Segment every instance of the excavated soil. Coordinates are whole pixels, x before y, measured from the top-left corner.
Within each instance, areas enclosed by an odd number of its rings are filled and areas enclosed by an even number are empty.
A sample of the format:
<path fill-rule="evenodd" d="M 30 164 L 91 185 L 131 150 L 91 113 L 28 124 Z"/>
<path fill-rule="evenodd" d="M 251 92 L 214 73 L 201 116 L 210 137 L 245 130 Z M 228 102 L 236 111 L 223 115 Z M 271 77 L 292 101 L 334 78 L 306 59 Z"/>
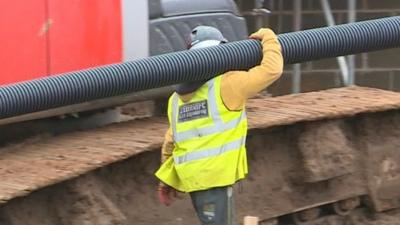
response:
<path fill-rule="evenodd" d="M 250 172 L 247 179 L 235 185 L 235 192 L 238 221 L 245 215 L 259 216 L 262 220 L 276 218 L 281 222 L 285 220 L 286 216 L 298 211 L 312 207 L 329 208 L 331 203 L 357 196 L 362 199 L 362 206 L 349 216 L 338 216 L 326 212 L 310 225 L 400 225 L 400 196 L 400 131 L 399 94 L 355 87 L 315 93 L 302 94 L 249 102 L 249 119 L 250 131 L 247 142 Z M 0 203 L 0 225 L 154 225 L 196 225 L 198 222 L 187 195 L 183 194 L 169 208 L 159 204 L 156 195 L 157 181 L 153 175 L 159 165 L 159 149 L 166 126 L 166 118 L 150 118 L 137 121 L 129 122 L 83 132 L 77 132 L 23 144 L 14 148 L 2 148 L 0 153 Z M 385 213 L 373 213 L 377 210 Z M 263 224 L 275 224 L 271 221 Z"/>
<path fill-rule="evenodd" d="M 342 119 L 312 122 L 263 130 L 255 130 L 250 133 L 248 140 L 248 155 L 250 167 L 250 173 L 247 179 L 235 186 L 238 221 L 245 215 L 254 215 L 265 219 L 290 213 L 290 210 L 314 204 L 327 204 L 331 201 L 368 193 L 366 177 L 363 167 L 366 153 L 362 146 L 371 146 L 372 151 L 378 151 L 377 140 L 371 137 L 375 135 L 370 126 L 380 130 L 379 144 L 389 144 L 393 147 L 400 146 L 399 132 L 400 125 L 399 112 L 385 112 L 378 115 L 356 117 L 352 119 Z M 198 224 L 197 220 L 187 195 L 181 193 L 171 207 L 166 207 L 159 204 L 156 197 L 157 181 L 153 175 L 159 164 L 159 148 L 153 151 L 145 152 L 78 177 L 34 192 L 27 196 L 14 199 L 0 207 L 0 225 L 130 225 L 134 224 L 149 225 L 177 225 Z M 378 214 L 361 209 L 351 215 L 344 217 L 328 215 L 316 221 L 315 225 L 350 225 L 354 224 L 381 225 L 400 225 L 400 213 L 396 210 Z M 400 189 L 392 189 L 392 193 L 384 193 L 394 197 Z M 380 119 L 387 116 L 387 120 Z"/>
<path fill-rule="evenodd" d="M 333 215 L 323 217 L 309 224 L 310 225 L 400 225 L 400 210 L 393 210 L 383 213 L 372 213 L 367 209 L 358 209 L 349 215 L 345 216 L 341 216 Z M 260 224 L 263 225 L 263 223 Z"/>

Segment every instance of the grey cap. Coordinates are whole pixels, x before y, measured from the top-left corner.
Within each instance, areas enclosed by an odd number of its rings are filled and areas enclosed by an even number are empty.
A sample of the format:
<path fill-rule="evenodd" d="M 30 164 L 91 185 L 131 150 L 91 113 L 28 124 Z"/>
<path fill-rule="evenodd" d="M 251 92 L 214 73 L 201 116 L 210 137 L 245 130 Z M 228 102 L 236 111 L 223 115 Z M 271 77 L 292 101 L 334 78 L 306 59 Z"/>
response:
<path fill-rule="evenodd" d="M 209 26 L 198 26 L 192 30 L 190 37 L 190 47 L 192 47 L 201 42 L 206 41 L 216 41 L 225 43 L 228 42 L 217 28 Z"/>

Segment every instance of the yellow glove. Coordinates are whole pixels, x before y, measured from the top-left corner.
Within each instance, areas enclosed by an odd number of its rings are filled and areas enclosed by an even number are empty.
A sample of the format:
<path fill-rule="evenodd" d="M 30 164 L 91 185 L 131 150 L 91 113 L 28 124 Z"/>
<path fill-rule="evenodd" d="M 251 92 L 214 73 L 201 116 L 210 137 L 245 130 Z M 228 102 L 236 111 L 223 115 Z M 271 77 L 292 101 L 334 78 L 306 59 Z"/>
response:
<path fill-rule="evenodd" d="M 277 39 L 277 37 L 276 35 L 271 29 L 267 28 L 261 28 L 256 32 L 250 35 L 250 38 L 253 39 L 257 39 L 261 41 L 263 45 L 267 42 L 272 39 Z"/>

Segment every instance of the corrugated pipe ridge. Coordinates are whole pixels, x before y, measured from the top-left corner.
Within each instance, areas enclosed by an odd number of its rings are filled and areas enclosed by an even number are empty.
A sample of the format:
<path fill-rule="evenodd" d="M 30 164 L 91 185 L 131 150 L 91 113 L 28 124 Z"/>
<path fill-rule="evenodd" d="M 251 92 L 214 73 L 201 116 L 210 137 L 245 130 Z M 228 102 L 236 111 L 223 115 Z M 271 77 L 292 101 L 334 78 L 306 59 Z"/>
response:
<path fill-rule="evenodd" d="M 279 40 L 282 46 L 285 63 L 290 64 L 303 62 L 332 57 L 355 54 L 365 52 L 390 48 L 400 47 L 400 16 L 386 18 L 341 25 L 289 33 L 279 35 Z"/>
<path fill-rule="evenodd" d="M 55 76 L 0 87 L 0 119 L 38 111 L 109 97 L 115 96 L 148 89 L 171 85 L 184 82 L 208 79 L 216 75 L 231 70 L 244 70 L 259 64 L 262 56 L 261 46 L 258 40 L 246 40 L 234 42 L 210 48 L 172 53 L 119 64 L 115 64 L 62 74 Z M 279 35 L 281 45 L 286 64 L 302 62 L 319 59 L 396 47 L 400 47 L 400 16 L 336 26 L 283 34 Z"/>

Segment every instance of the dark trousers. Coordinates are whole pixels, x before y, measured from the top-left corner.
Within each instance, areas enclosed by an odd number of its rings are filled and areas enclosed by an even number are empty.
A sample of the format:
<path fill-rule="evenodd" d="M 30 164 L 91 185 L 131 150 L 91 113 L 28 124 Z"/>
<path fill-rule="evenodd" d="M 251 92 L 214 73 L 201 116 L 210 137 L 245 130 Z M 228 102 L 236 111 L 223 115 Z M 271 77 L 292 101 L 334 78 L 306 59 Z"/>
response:
<path fill-rule="evenodd" d="M 202 225 L 235 225 L 234 211 L 233 190 L 232 186 L 227 186 L 225 187 L 219 187 L 201 191 L 191 192 L 190 194 L 192 201 L 193 205 L 200 220 Z"/>

